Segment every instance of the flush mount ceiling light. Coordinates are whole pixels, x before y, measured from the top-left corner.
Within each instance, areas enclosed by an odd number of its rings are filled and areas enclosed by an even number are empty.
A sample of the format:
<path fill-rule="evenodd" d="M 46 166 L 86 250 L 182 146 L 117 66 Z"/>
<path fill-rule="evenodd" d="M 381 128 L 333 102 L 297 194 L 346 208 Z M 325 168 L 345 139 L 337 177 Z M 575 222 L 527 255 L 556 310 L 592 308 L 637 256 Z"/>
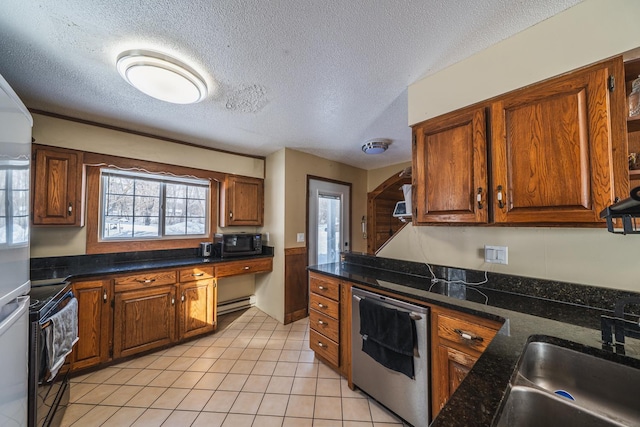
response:
<path fill-rule="evenodd" d="M 117 61 L 117 68 L 121 76 L 131 85 L 142 92 L 157 99 L 176 104 L 187 104 L 201 102 L 207 95 L 207 85 L 200 76 L 188 66 L 173 58 L 157 52 L 138 50 L 132 50 L 121 53 Z"/>
<path fill-rule="evenodd" d="M 390 145 L 391 141 L 387 139 L 373 139 L 364 143 L 361 148 L 364 153 L 369 154 L 380 154 L 386 151 Z"/>

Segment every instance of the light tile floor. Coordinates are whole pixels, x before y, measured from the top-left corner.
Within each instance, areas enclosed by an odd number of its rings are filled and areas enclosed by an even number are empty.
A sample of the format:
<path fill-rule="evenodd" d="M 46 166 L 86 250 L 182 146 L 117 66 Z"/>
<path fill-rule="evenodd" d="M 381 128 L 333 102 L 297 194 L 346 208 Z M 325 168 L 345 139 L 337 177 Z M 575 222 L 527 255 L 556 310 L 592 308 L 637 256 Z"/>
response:
<path fill-rule="evenodd" d="M 358 427 L 403 426 L 399 419 L 361 392 L 349 390 L 345 379 L 314 357 L 308 345 L 308 318 L 285 326 L 254 307 L 247 310 L 220 316 L 218 331 L 214 334 L 72 379 L 70 404 L 63 419 L 63 426 L 85 427 L 98 426 L 175 426 L 242 427 L 246 426 L 269 427 Z"/>

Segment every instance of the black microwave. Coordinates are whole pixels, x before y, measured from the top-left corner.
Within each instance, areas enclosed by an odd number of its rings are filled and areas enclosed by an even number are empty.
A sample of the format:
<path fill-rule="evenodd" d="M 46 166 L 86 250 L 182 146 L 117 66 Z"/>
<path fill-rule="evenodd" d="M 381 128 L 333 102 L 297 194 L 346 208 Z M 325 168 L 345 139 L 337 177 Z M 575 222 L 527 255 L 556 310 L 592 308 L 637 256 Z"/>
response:
<path fill-rule="evenodd" d="M 262 234 L 238 233 L 226 233 L 224 234 L 215 234 L 213 249 L 215 255 L 223 258 L 247 256 L 258 255 L 262 254 Z"/>

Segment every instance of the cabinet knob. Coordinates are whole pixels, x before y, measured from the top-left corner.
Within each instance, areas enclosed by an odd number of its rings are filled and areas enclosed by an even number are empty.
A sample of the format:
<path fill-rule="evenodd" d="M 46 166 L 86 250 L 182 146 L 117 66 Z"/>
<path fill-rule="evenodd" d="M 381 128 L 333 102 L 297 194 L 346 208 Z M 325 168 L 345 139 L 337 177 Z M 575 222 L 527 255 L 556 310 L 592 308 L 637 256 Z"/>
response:
<path fill-rule="evenodd" d="M 482 197 L 482 193 L 483 191 L 482 187 L 478 187 L 477 192 L 476 198 L 477 202 L 478 209 L 483 209 Z"/>
<path fill-rule="evenodd" d="M 318 320 L 318 324 L 323 325 L 327 324 L 321 320 Z"/>
<path fill-rule="evenodd" d="M 105 288 L 103 291 L 103 302 L 106 303 L 107 301 L 107 292 Z"/>
<path fill-rule="evenodd" d="M 137 279 L 136 281 L 140 283 L 148 284 L 151 283 L 155 282 L 155 279 Z"/>
<path fill-rule="evenodd" d="M 191 275 L 194 277 L 200 277 L 204 275 L 204 273 L 195 273 Z"/>
<path fill-rule="evenodd" d="M 72 202 L 69 202 L 68 207 L 68 216 L 71 216 L 73 211 L 73 209 Z"/>
<path fill-rule="evenodd" d="M 320 308 L 324 308 L 324 305 L 322 303 L 318 303 L 318 307 Z"/>
<path fill-rule="evenodd" d="M 324 290 L 325 288 L 324 287 L 319 285 L 318 288 L 320 290 Z"/>
<path fill-rule="evenodd" d="M 181 296 L 181 301 L 184 302 L 185 300 L 185 296 L 183 293 Z"/>
<path fill-rule="evenodd" d="M 321 342 L 318 342 L 318 346 L 322 348 L 326 346 Z"/>
<path fill-rule="evenodd" d="M 245 266 L 244 269 L 244 270 L 248 270 L 251 268 L 249 266 Z"/>
<path fill-rule="evenodd" d="M 175 305 L 175 298 L 172 297 L 171 300 L 171 305 Z"/>
<path fill-rule="evenodd" d="M 502 185 L 498 185 L 497 188 L 497 198 L 498 204 L 500 209 L 504 208 L 505 205 L 503 199 L 503 192 L 502 194 L 503 189 Z"/>
<path fill-rule="evenodd" d="M 229 215 L 230 216 L 228 217 L 233 218 L 233 214 L 230 210 Z"/>

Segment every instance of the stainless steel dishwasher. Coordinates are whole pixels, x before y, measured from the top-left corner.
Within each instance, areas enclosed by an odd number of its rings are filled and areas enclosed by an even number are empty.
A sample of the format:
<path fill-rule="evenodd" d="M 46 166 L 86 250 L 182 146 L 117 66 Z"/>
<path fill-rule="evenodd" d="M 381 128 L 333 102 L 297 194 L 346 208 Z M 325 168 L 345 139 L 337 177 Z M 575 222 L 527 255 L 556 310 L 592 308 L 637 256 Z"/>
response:
<path fill-rule="evenodd" d="M 352 288 L 352 380 L 356 386 L 415 427 L 427 426 L 429 422 L 429 383 L 428 342 L 429 309 L 356 288 Z M 363 338 L 360 334 L 360 312 L 359 303 L 362 298 L 367 298 L 376 303 L 386 307 L 410 313 L 412 318 L 415 322 L 417 338 L 417 352 L 414 356 L 415 377 L 412 379 L 401 373 L 391 370 L 380 364 L 362 350 Z"/>

